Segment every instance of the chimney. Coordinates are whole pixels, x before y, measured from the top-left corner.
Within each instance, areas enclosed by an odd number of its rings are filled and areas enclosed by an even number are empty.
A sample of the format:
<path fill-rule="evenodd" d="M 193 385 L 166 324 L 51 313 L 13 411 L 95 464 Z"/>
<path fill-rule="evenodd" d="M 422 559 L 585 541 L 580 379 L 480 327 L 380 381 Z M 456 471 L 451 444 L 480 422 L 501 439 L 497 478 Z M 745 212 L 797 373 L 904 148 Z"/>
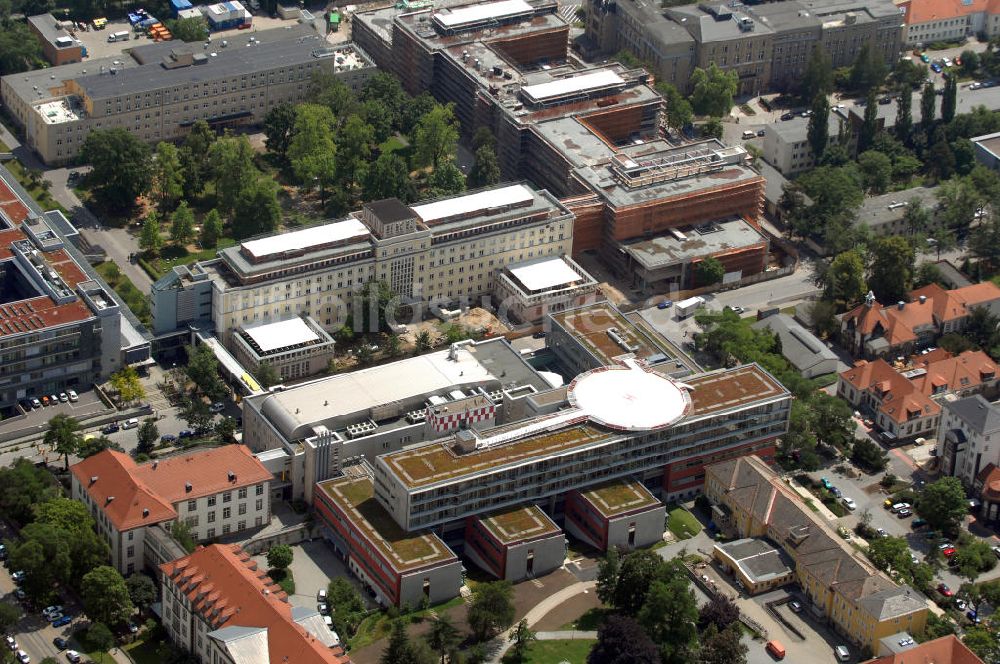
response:
<path fill-rule="evenodd" d="M 925 295 L 921 295 L 920 297 L 919 295 L 919 302 L 922 304 L 926 303 L 927 298 Z"/>
<path fill-rule="evenodd" d="M 106 505 L 109 504 L 114 501 L 115 497 L 116 496 L 111 495 L 106 498 Z"/>
<path fill-rule="evenodd" d="M 236 475 L 232 470 L 228 471 L 228 480 L 231 482 L 235 482 L 236 478 Z"/>
<path fill-rule="evenodd" d="M 155 470 L 157 469 L 158 465 L 158 460 L 154 460 L 152 464 L 152 469 Z"/>
<path fill-rule="evenodd" d="M 96 474 L 95 476 L 91 476 L 90 481 L 90 485 L 92 485 L 98 481 L 98 477 Z"/>
<path fill-rule="evenodd" d="M 142 513 L 142 515 L 144 518 L 149 516 L 149 509 L 147 508 L 143 508 Z"/>
<path fill-rule="evenodd" d="M 190 482 L 186 482 L 185 485 L 185 490 L 186 492 L 190 492 L 192 489 L 193 488 L 191 483 Z"/>
<path fill-rule="evenodd" d="M 898 300 L 897 305 L 898 310 L 903 310 L 905 306 L 905 302 L 903 301 L 899 301 Z"/>

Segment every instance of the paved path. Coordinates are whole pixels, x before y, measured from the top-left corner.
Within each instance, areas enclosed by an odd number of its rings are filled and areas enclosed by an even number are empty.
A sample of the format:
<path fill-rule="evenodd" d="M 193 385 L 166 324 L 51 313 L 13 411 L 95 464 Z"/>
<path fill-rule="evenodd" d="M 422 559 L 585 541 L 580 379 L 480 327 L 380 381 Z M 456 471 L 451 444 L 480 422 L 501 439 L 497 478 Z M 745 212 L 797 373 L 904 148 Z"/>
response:
<path fill-rule="evenodd" d="M 596 581 L 579 582 L 566 587 L 547 597 L 530 610 L 524 617 L 529 627 L 537 623 L 548 613 L 561 604 L 580 594 L 593 591 L 596 586 Z M 510 636 L 516 628 L 516 625 L 493 639 L 488 645 L 491 655 L 487 661 L 493 664 L 500 662 L 510 646 Z"/>
<path fill-rule="evenodd" d="M 117 664 L 135 664 L 135 663 L 131 656 L 125 651 L 119 648 L 113 648 L 109 653 L 112 658 L 114 659 Z"/>
<path fill-rule="evenodd" d="M 537 640 L 593 640 L 597 639 L 597 631 L 583 631 L 573 630 L 571 631 L 546 631 L 534 633 Z"/>

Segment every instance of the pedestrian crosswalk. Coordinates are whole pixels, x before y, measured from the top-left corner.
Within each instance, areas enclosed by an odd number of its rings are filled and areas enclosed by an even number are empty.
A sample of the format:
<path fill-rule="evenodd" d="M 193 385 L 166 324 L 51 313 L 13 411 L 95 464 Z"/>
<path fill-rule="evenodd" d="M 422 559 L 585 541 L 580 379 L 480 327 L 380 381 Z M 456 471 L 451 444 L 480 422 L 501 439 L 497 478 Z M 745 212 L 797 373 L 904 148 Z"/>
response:
<path fill-rule="evenodd" d="M 559 11 L 560 16 L 568 23 L 572 24 L 577 20 L 576 13 L 580 5 L 570 4 L 561 4 Z"/>

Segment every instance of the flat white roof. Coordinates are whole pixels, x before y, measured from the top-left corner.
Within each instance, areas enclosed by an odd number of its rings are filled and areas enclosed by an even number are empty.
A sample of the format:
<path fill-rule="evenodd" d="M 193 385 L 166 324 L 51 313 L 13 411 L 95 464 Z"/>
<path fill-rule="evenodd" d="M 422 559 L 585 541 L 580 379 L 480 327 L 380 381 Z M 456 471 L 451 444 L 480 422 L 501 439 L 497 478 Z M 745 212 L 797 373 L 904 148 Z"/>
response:
<path fill-rule="evenodd" d="M 354 218 L 349 218 L 342 221 L 311 227 L 296 231 L 284 233 L 242 243 L 242 248 L 251 254 L 255 258 L 261 258 L 296 250 L 307 250 L 314 247 L 346 240 L 355 237 L 369 237 L 369 232 L 362 222 Z"/>
<path fill-rule="evenodd" d="M 462 215 L 479 212 L 508 205 L 522 204 L 533 200 L 534 194 L 531 189 L 522 184 L 518 184 L 485 191 L 426 204 L 410 207 L 424 223 L 431 224 L 436 221 Z"/>
<path fill-rule="evenodd" d="M 438 12 L 433 17 L 446 27 L 452 28 L 489 19 L 498 19 L 527 12 L 533 12 L 533 7 L 523 0 L 504 0 L 497 2 L 479 4 L 458 8 L 449 12 Z"/>
<path fill-rule="evenodd" d="M 569 402 L 583 412 L 592 420 L 613 428 L 623 430 L 646 430 L 663 428 L 674 423 L 688 412 L 691 402 L 688 392 L 669 378 L 640 365 L 633 360 L 627 360 L 625 366 L 601 367 L 581 375 L 569 385 Z"/>
<path fill-rule="evenodd" d="M 263 324 L 243 329 L 253 340 L 263 353 L 269 352 L 276 349 L 301 344 L 320 339 L 319 335 L 307 325 L 303 319 L 297 317 L 292 319 Z"/>
<path fill-rule="evenodd" d="M 517 264 L 507 267 L 511 274 L 529 291 L 536 291 L 566 285 L 584 279 L 561 257 L 555 256 Z"/>
<path fill-rule="evenodd" d="M 543 101 L 550 98 L 563 96 L 571 93 L 584 92 L 610 86 L 624 84 L 625 82 L 618 74 L 610 70 L 601 70 L 592 73 L 560 79 L 550 82 L 522 87 L 522 92 L 531 99 L 538 101 Z"/>

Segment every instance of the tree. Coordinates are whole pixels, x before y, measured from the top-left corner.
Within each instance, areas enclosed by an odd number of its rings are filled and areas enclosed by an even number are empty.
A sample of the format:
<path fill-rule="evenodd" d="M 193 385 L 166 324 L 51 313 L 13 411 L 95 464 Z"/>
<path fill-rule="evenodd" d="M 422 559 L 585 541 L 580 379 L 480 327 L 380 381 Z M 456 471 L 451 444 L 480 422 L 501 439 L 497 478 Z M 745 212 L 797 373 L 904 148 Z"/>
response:
<path fill-rule="evenodd" d="M 851 87 L 866 93 L 877 89 L 882 83 L 887 73 L 887 68 L 884 60 L 870 41 L 863 44 L 851 69 Z"/>
<path fill-rule="evenodd" d="M 141 400 L 145 397 L 145 390 L 134 367 L 127 366 L 112 375 L 110 382 L 112 389 L 117 392 L 121 401 L 126 404 Z"/>
<path fill-rule="evenodd" d="M 293 558 L 293 551 L 287 544 L 279 544 L 271 547 L 267 554 L 267 563 L 270 569 L 286 570 L 292 562 Z"/>
<path fill-rule="evenodd" d="M 833 302 L 822 300 L 817 300 L 812 302 L 808 309 L 809 324 L 820 338 L 827 339 L 835 338 L 840 329 L 840 323 L 836 316 L 836 306 Z"/>
<path fill-rule="evenodd" d="M 926 486 L 922 492 L 918 494 L 915 503 L 915 509 L 921 518 L 925 519 L 932 529 L 944 532 L 953 532 L 964 518 L 968 511 L 968 505 L 961 482 L 957 477 L 944 477 Z"/>
<path fill-rule="evenodd" d="M 878 132 L 878 119 L 877 115 L 878 109 L 876 99 L 875 90 L 873 89 L 868 92 L 867 101 L 865 107 L 862 125 L 859 132 L 857 148 L 859 154 L 869 149 L 873 143 Z"/>
<path fill-rule="evenodd" d="M 184 193 L 184 185 L 185 179 L 179 151 L 173 143 L 159 142 L 156 147 L 153 174 L 152 195 L 162 210 L 171 210 Z"/>
<path fill-rule="evenodd" d="M 31 69 L 42 59 L 42 49 L 39 41 L 29 29 L 27 23 L 18 21 L 3 21 L 0 25 L 0 76 L 23 72 Z M 44 9 L 41 13 L 45 13 Z"/>
<path fill-rule="evenodd" d="M 979 657 L 984 662 L 988 662 L 992 663 L 1000 661 L 1000 642 L 995 631 L 989 627 L 975 626 L 967 629 L 962 639 L 963 643 Z"/>
<path fill-rule="evenodd" d="M 428 664 L 436 659 L 427 649 L 423 642 L 411 642 L 407 636 L 405 624 L 400 620 L 394 620 L 389 641 L 380 659 L 380 664 Z"/>
<path fill-rule="evenodd" d="M 692 122 L 693 111 L 690 103 L 675 86 L 666 82 L 660 81 L 655 84 L 656 89 L 664 99 L 665 105 L 665 115 L 668 127 L 676 131 L 680 131 Z"/>
<path fill-rule="evenodd" d="M 54 451 L 63 456 L 65 470 L 68 470 L 68 460 L 70 455 L 75 454 L 80 444 L 79 424 L 76 419 L 63 413 L 59 413 L 50 418 L 47 430 L 43 439 L 44 444 Z"/>
<path fill-rule="evenodd" d="M 121 452 L 125 451 L 120 444 L 104 436 L 95 436 L 91 435 L 82 439 L 76 454 L 80 459 L 86 459 L 107 449 L 112 449 Z"/>
<path fill-rule="evenodd" d="M 362 184 L 362 197 L 367 200 L 377 200 L 394 197 L 406 204 L 416 199 L 416 192 L 410 177 L 409 169 L 405 161 L 394 153 L 382 153 L 369 168 Z"/>
<path fill-rule="evenodd" d="M 615 595 L 615 591 L 620 567 L 620 561 L 619 552 L 617 546 L 609 546 L 605 555 L 599 563 L 596 590 L 597 595 L 601 602 L 605 604 L 611 604 Z"/>
<path fill-rule="evenodd" d="M 837 255 L 833 260 L 823 276 L 824 294 L 828 299 L 842 302 L 847 305 L 860 301 L 868 290 L 864 275 L 865 269 L 864 261 L 860 253 L 856 250 L 850 250 Z"/>
<path fill-rule="evenodd" d="M 497 160 L 497 156 L 493 148 L 484 145 L 475 152 L 475 163 L 469 174 L 469 187 L 476 188 L 496 184 L 500 181 L 501 177 L 500 167 Z"/>
<path fill-rule="evenodd" d="M 281 382 L 281 377 L 277 370 L 269 363 L 265 361 L 260 364 L 256 372 L 257 382 L 266 389 Z"/>
<path fill-rule="evenodd" d="M 723 71 L 713 61 L 707 69 L 695 68 L 690 77 L 689 84 L 693 91 L 690 98 L 692 108 L 696 114 L 717 117 L 727 116 L 733 105 L 733 99 L 738 87 L 738 76 L 736 71 Z"/>
<path fill-rule="evenodd" d="M 204 17 L 198 16 L 187 18 L 181 18 L 174 20 L 167 20 L 166 24 L 174 38 L 188 43 L 205 41 L 209 36 L 209 30 L 207 21 Z"/>
<path fill-rule="evenodd" d="M 237 239 L 241 239 L 275 231 L 278 227 L 281 219 L 281 207 L 277 197 L 278 185 L 273 179 L 263 177 L 258 179 L 245 190 L 236 205 L 232 226 L 233 236 Z"/>
<path fill-rule="evenodd" d="M 293 171 L 300 183 L 319 186 L 321 201 L 325 202 L 326 190 L 335 180 L 337 171 L 336 146 L 333 136 L 336 119 L 329 107 L 315 104 L 301 104 L 296 109 L 296 116 L 292 138 L 287 151 L 287 155 Z"/>
<path fill-rule="evenodd" d="M 881 194 L 887 191 L 891 183 L 893 166 L 891 158 L 881 152 L 869 149 L 858 156 L 858 164 L 864 183 L 865 188 L 872 194 Z"/>
<path fill-rule="evenodd" d="M 716 138 L 721 139 L 723 135 L 724 131 L 722 124 L 721 119 L 713 116 L 707 119 L 699 128 L 699 135 L 706 138 Z"/>
<path fill-rule="evenodd" d="M 477 641 L 485 641 L 498 632 L 507 628 L 512 624 L 514 616 L 514 606 L 511 600 L 513 590 L 511 584 L 506 581 L 497 581 L 479 585 L 473 592 L 473 598 L 467 614 L 467 621 Z"/>
<path fill-rule="evenodd" d="M 980 260 L 984 269 L 993 271 L 1000 263 L 1000 214 L 991 214 L 970 233 L 968 245 L 969 253 Z"/>
<path fill-rule="evenodd" d="M 194 216 L 186 201 L 182 201 L 173 214 L 171 218 L 171 239 L 174 244 L 178 246 L 183 247 L 191 242 L 194 237 Z"/>
<path fill-rule="evenodd" d="M 185 347 L 188 361 L 185 371 L 188 378 L 205 394 L 214 401 L 223 397 L 226 392 L 219 376 L 219 362 L 211 348 L 204 343 L 193 347 L 189 346 Z"/>
<path fill-rule="evenodd" d="M 203 248 L 213 248 L 217 246 L 218 241 L 224 232 L 223 224 L 220 216 L 217 210 L 213 208 L 206 215 L 203 220 L 199 241 Z"/>
<path fill-rule="evenodd" d="M 699 610 L 698 621 L 700 625 L 705 626 L 713 624 L 719 629 L 724 629 L 728 626 L 738 621 L 740 616 L 740 610 L 732 600 L 726 595 L 720 593 L 715 595 L 704 605 Z"/>
<path fill-rule="evenodd" d="M 337 133 L 337 161 L 338 173 L 341 181 L 351 186 L 360 181 L 360 177 L 366 169 L 370 158 L 372 145 L 374 141 L 374 129 L 359 116 L 355 115 L 348 118 Z"/>
<path fill-rule="evenodd" d="M 210 152 L 218 137 L 205 120 L 197 120 L 186 137 L 180 150 L 180 154 L 185 176 L 185 187 L 191 196 L 201 193 L 211 172 Z"/>
<path fill-rule="evenodd" d="M 391 334 L 386 337 L 386 350 L 389 357 L 394 358 L 400 357 L 403 354 L 400 337 L 396 334 Z"/>
<path fill-rule="evenodd" d="M 328 600 L 330 605 L 337 608 L 332 614 L 334 626 L 339 635 L 343 638 L 354 634 L 365 613 L 365 604 L 358 590 L 350 581 L 343 577 L 335 577 L 328 583 Z"/>
<path fill-rule="evenodd" d="M 509 640 L 513 645 L 511 649 L 511 658 L 514 662 L 521 663 L 525 661 L 530 643 L 536 639 L 535 634 L 529 629 L 527 620 L 522 619 L 511 634 Z"/>
<path fill-rule="evenodd" d="M 826 50 L 817 44 L 813 49 L 802 80 L 800 96 L 804 103 L 814 99 L 819 95 L 827 96 L 833 89 L 833 69 L 831 60 Z"/>
<path fill-rule="evenodd" d="M 488 147 L 496 153 L 496 137 L 488 126 L 479 126 L 475 132 L 472 139 L 472 146 L 473 152 L 478 152 L 478 150 L 484 147 Z"/>
<path fill-rule="evenodd" d="M 725 268 L 719 260 L 712 256 L 708 256 L 696 264 L 695 271 L 695 282 L 700 286 L 713 285 L 721 282 L 725 274 Z"/>
<path fill-rule="evenodd" d="M 666 664 L 687 662 L 697 645 L 698 638 L 697 627 L 698 611 L 696 601 L 686 576 L 682 576 L 683 572 L 665 581 L 660 580 L 653 583 L 637 618 L 651 639 L 660 646 L 661 660 Z"/>
<path fill-rule="evenodd" d="M 709 626 L 701 638 L 701 647 L 698 657 L 698 664 L 746 664 L 749 647 L 741 641 L 742 634 L 738 625 L 732 624 L 722 629 L 713 624 Z"/>
<path fill-rule="evenodd" d="M 430 333 L 424 330 L 417 335 L 415 342 L 415 353 L 418 354 L 428 351 L 432 348 L 432 342 Z"/>
<path fill-rule="evenodd" d="M 925 157 L 928 175 L 940 181 L 948 179 L 954 172 L 956 163 L 954 154 L 948 141 L 945 131 L 940 127 L 935 133 L 935 139 Z"/>
<path fill-rule="evenodd" d="M 0 602 L 0 631 L 6 632 L 16 625 L 23 613 L 20 608 L 8 602 Z"/>
<path fill-rule="evenodd" d="M 86 630 L 88 642 L 92 644 L 99 652 L 106 652 L 115 647 L 115 637 L 107 625 L 102 622 L 93 622 Z"/>
<path fill-rule="evenodd" d="M 152 453 L 159 438 L 159 431 L 155 420 L 151 418 L 147 418 L 142 422 L 137 431 L 138 444 L 135 450 L 135 454 L 143 454 L 148 455 Z"/>
<path fill-rule="evenodd" d="M 124 579 L 116 569 L 107 565 L 97 567 L 83 576 L 80 589 L 80 595 L 85 611 L 91 620 L 108 624 L 119 624 L 127 621 L 135 611 Z"/>
<path fill-rule="evenodd" d="M 851 456 L 851 460 L 858 465 L 872 472 L 877 472 L 883 470 L 887 464 L 887 453 L 877 444 L 867 438 L 857 439 L 852 447 Z"/>
<path fill-rule="evenodd" d="M 150 577 L 145 574 L 139 573 L 134 573 L 125 580 L 128 593 L 131 601 L 141 614 L 144 610 L 155 602 L 157 594 L 157 590 L 156 586 Z"/>
<path fill-rule="evenodd" d="M 634 616 L 638 614 L 644 603 L 651 585 L 661 570 L 662 560 L 656 553 L 648 550 L 637 550 L 622 558 L 611 604 L 627 615 Z"/>
<path fill-rule="evenodd" d="M 236 420 L 232 417 L 226 416 L 220 418 L 215 424 L 213 428 L 213 433 L 221 442 L 228 443 L 234 442 L 234 439 L 237 428 Z"/>
<path fill-rule="evenodd" d="M 907 571 L 911 565 L 909 545 L 903 537 L 877 537 L 871 540 L 867 552 L 867 556 L 877 568 L 888 573 L 891 569 L 901 573 Z"/>
<path fill-rule="evenodd" d="M 163 240 L 160 231 L 159 217 L 154 211 L 150 211 L 144 220 L 140 235 L 138 242 L 139 248 L 149 256 L 157 256 L 162 246 Z"/>
<path fill-rule="evenodd" d="M 948 124 L 954 119 L 957 105 L 957 99 L 958 77 L 953 74 L 947 77 L 945 82 L 944 93 L 942 97 L 941 112 L 941 116 L 944 123 Z"/>
<path fill-rule="evenodd" d="M 973 584 L 980 574 L 991 570 L 997 565 L 997 558 L 988 542 L 980 539 L 976 539 L 960 547 L 954 557 L 954 565 L 958 574 Z"/>
<path fill-rule="evenodd" d="M 660 659 L 657 647 L 637 622 L 633 618 L 612 614 L 599 626 L 598 637 L 587 658 L 587 664 L 660 664 Z"/>
<path fill-rule="evenodd" d="M 880 302 L 894 302 L 906 299 L 912 286 L 915 253 L 913 248 L 906 239 L 898 236 L 880 237 L 871 245 L 868 284 Z"/>
<path fill-rule="evenodd" d="M 9 467 L 0 467 L 0 511 L 7 518 L 23 526 L 34 520 L 36 505 L 59 495 L 59 488 L 53 475 L 44 469 L 38 468 L 28 459 L 22 457 L 16 459 Z"/>
<path fill-rule="evenodd" d="M 430 189 L 429 197 L 433 198 L 456 195 L 466 190 L 466 178 L 451 158 L 450 159 L 439 164 L 432 172 L 428 178 L 428 184 Z"/>
<path fill-rule="evenodd" d="M 826 148 L 829 135 L 829 118 L 830 108 L 826 93 L 817 93 L 812 102 L 812 114 L 809 119 L 807 134 L 808 139 L 816 164 L 820 163 Z"/>
<path fill-rule="evenodd" d="M 927 133 L 935 121 L 936 105 L 936 92 L 932 83 L 927 83 L 922 90 L 920 105 L 921 111 L 921 125 Z"/>
<path fill-rule="evenodd" d="M 133 206 L 137 197 L 148 191 L 153 173 L 151 150 L 147 144 L 123 128 L 92 129 L 84 141 L 80 153 L 81 160 L 92 165 L 92 171 L 88 174 L 87 181 L 96 185 L 93 193 L 98 202 L 111 209 L 120 210 Z"/>
<path fill-rule="evenodd" d="M 258 178 L 259 172 L 254 164 L 254 151 L 245 135 L 238 136 L 224 136 L 214 141 L 208 149 L 207 164 L 215 184 L 217 205 L 222 214 L 230 216 L 235 214 L 239 203 L 246 199 L 246 192 Z"/>
<path fill-rule="evenodd" d="M 432 620 L 426 639 L 429 647 L 440 656 L 440 664 L 445 664 L 446 656 L 460 641 L 460 636 L 457 629 L 446 615 L 440 615 Z M 337 611 L 341 610 L 340 605 L 333 605 L 337 607 Z"/>
<path fill-rule="evenodd" d="M 415 164 L 419 166 L 431 165 L 436 171 L 439 164 L 447 158 L 454 157 L 459 137 L 458 123 L 455 117 L 452 104 L 442 105 L 438 104 L 420 118 L 416 125 L 414 137 L 414 148 Z"/>
<path fill-rule="evenodd" d="M 263 126 L 266 148 L 270 152 L 284 161 L 287 157 L 287 152 L 290 146 L 292 137 L 294 133 L 294 126 L 296 118 L 296 112 L 293 104 L 285 102 L 273 107 L 265 116 Z"/>
<path fill-rule="evenodd" d="M 181 419 L 187 422 L 190 427 L 197 432 L 204 432 L 209 431 L 213 417 L 208 405 L 199 397 L 186 398 L 181 402 L 180 415 Z"/>
<path fill-rule="evenodd" d="M 913 125 L 912 114 L 912 92 L 909 86 L 901 86 L 898 92 L 896 120 L 894 127 L 897 139 L 902 143 L 907 144 L 910 142 Z"/>

